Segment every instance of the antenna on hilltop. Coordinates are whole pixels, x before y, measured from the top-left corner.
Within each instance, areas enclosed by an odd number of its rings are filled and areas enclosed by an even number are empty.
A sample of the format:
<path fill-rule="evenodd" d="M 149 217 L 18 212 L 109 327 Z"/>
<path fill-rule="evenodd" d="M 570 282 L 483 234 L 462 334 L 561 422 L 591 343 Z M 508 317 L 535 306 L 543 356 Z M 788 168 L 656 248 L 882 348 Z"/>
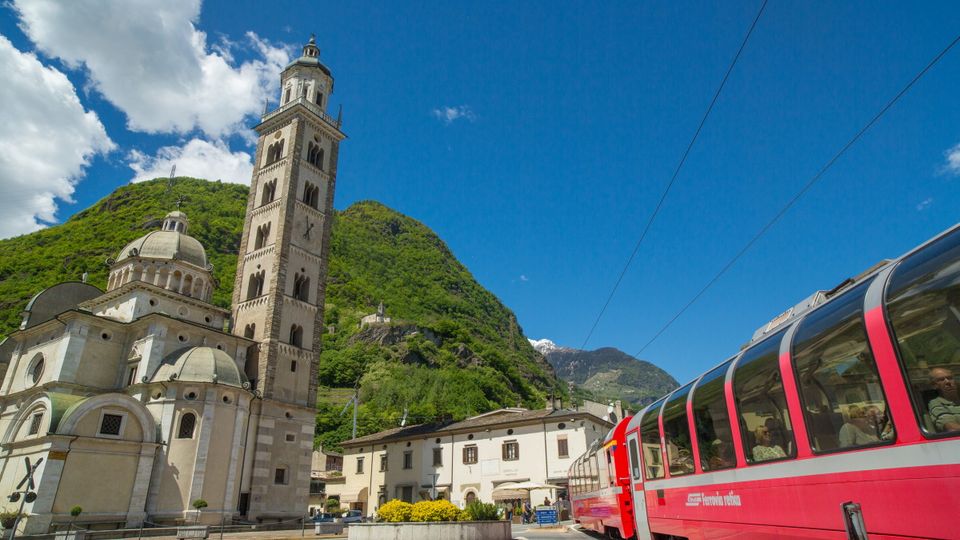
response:
<path fill-rule="evenodd" d="M 172 166 L 169 177 L 171 179 L 175 178 L 176 166 L 175 162 Z"/>
<path fill-rule="evenodd" d="M 347 410 L 352 404 L 353 408 L 352 439 L 356 439 L 357 421 L 358 390 L 355 386 L 354 393 L 341 412 L 340 415 L 341 416 L 346 413 Z"/>

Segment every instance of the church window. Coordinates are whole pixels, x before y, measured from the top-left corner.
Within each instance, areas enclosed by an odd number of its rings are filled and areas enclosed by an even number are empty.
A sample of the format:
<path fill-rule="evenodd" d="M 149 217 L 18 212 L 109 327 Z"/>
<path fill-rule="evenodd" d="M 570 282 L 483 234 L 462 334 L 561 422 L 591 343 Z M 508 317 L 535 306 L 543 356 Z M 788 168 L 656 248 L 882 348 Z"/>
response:
<path fill-rule="evenodd" d="M 31 384 L 37 384 L 40 380 L 43 374 L 45 363 L 44 358 L 42 354 L 37 354 L 33 360 L 28 371 Z"/>
<path fill-rule="evenodd" d="M 311 142 L 308 145 L 307 162 L 323 170 L 324 156 L 325 153 L 323 148 L 318 144 Z"/>
<path fill-rule="evenodd" d="M 283 152 L 284 141 L 281 140 L 272 144 L 268 147 L 266 165 L 269 165 L 281 159 Z"/>
<path fill-rule="evenodd" d="M 193 413 L 186 413 L 181 416 L 181 418 L 177 436 L 178 439 L 192 439 L 194 435 L 194 431 L 196 422 L 196 415 Z"/>
<path fill-rule="evenodd" d="M 261 205 L 267 204 L 273 201 L 275 197 L 276 188 L 277 184 L 277 178 L 272 180 L 264 184 L 262 192 Z"/>
<path fill-rule="evenodd" d="M 310 280 L 304 275 L 299 273 L 295 273 L 293 292 L 293 297 L 297 299 L 305 302 L 309 301 L 309 286 Z"/>
<path fill-rule="evenodd" d="M 288 442 L 295 442 L 296 440 L 296 435 L 293 433 L 286 433 L 285 436 L 285 441 Z"/>
<path fill-rule="evenodd" d="M 121 433 L 124 417 L 120 414 L 103 413 L 100 424 L 99 435 L 103 435 L 115 437 L 119 437 Z"/>
<path fill-rule="evenodd" d="M 271 223 L 269 222 L 258 227 L 256 231 L 255 244 L 254 249 L 261 249 L 266 245 L 268 240 L 271 227 Z"/>
<path fill-rule="evenodd" d="M 37 413 L 32 416 L 30 425 L 28 433 L 30 435 L 35 435 L 39 433 L 39 431 L 43 417 L 43 413 Z"/>
<path fill-rule="evenodd" d="M 198 396 L 196 392 L 194 391 L 190 391 L 185 394 L 185 399 L 190 400 L 196 400 Z"/>
<path fill-rule="evenodd" d="M 323 106 L 323 96 L 322 92 L 318 89 L 316 93 L 316 103 L 322 110 Z"/>
<path fill-rule="evenodd" d="M 287 484 L 287 471 L 285 467 L 281 467 L 276 469 L 275 470 L 275 476 L 274 483 L 278 485 L 282 485 Z"/>
<path fill-rule="evenodd" d="M 286 90 L 285 94 L 284 103 L 286 103 L 290 101 L 292 89 L 289 86 Z"/>
<path fill-rule="evenodd" d="M 128 368 L 127 385 L 131 385 L 136 384 L 137 368 L 137 364 L 133 364 Z"/>
<path fill-rule="evenodd" d="M 298 325 L 292 325 L 290 330 L 288 343 L 297 347 L 302 347 L 302 340 L 303 328 Z"/>
<path fill-rule="evenodd" d="M 248 283 L 247 300 L 259 297 L 263 294 L 263 290 L 265 278 L 265 270 L 250 275 Z"/>
<path fill-rule="evenodd" d="M 246 325 L 244 331 L 244 337 L 248 339 L 253 339 L 255 334 L 255 323 L 251 323 Z"/>
<path fill-rule="evenodd" d="M 297 362 L 296 360 L 292 360 L 290 365 L 291 367 L 291 372 L 294 372 L 294 374 L 297 370 Z"/>
<path fill-rule="evenodd" d="M 314 209 L 318 209 L 319 199 L 319 188 L 315 185 L 306 181 L 303 196 L 303 202 Z"/>

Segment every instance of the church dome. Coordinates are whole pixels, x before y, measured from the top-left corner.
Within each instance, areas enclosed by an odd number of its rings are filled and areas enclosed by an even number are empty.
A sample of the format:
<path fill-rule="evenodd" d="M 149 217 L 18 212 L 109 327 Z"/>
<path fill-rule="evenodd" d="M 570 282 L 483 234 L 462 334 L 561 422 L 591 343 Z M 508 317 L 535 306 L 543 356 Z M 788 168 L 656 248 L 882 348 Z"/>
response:
<path fill-rule="evenodd" d="M 225 352 L 215 348 L 202 346 L 179 349 L 167 357 L 161 364 L 151 379 L 151 382 L 159 382 L 174 381 L 221 384 L 243 388 L 249 388 L 249 384 L 246 376 L 237 366 L 235 361 Z"/>
<path fill-rule="evenodd" d="M 318 68 L 328 76 L 332 76 L 330 70 L 323 64 L 319 61 L 319 49 L 316 45 L 315 37 L 311 36 L 310 40 L 303 48 L 302 55 L 288 64 L 285 69 L 288 69 L 296 65 Z"/>
<path fill-rule="evenodd" d="M 185 214 L 179 211 L 174 211 L 165 216 L 162 230 L 151 232 L 131 242 L 122 249 L 115 262 L 121 262 L 129 258 L 141 257 L 146 258 L 180 260 L 204 269 L 208 267 L 205 249 L 199 241 L 186 234 L 187 219 Z"/>

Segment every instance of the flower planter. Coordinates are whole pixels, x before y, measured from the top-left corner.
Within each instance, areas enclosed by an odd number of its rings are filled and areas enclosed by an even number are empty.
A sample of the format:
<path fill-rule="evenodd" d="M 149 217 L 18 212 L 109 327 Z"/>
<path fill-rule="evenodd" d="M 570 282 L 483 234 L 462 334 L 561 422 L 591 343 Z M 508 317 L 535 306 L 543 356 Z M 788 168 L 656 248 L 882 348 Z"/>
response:
<path fill-rule="evenodd" d="M 209 535 L 209 530 L 207 526 L 203 525 L 192 525 L 188 526 L 181 526 L 177 528 L 177 533 L 176 537 L 178 540 L 185 539 L 206 539 Z"/>
<path fill-rule="evenodd" d="M 420 540 L 429 538 L 431 540 L 508 540 L 512 538 L 510 521 L 499 520 L 497 521 L 433 522 L 375 523 L 352 523 L 348 528 L 348 540 L 375 540 L 387 538 L 395 540 Z"/>
<path fill-rule="evenodd" d="M 316 535 L 325 534 L 342 534 L 344 529 L 344 524 L 341 522 L 320 522 L 314 524 L 314 531 Z"/>

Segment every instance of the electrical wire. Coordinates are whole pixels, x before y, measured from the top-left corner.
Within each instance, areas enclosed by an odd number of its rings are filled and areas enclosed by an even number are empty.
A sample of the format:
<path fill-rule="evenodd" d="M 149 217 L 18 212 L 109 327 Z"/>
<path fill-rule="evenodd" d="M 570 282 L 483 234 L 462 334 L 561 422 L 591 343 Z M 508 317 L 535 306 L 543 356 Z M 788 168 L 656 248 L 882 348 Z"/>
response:
<path fill-rule="evenodd" d="M 772 219 L 768 221 L 750 241 L 689 301 L 633 356 L 638 357 L 654 342 L 735 264 L 751 247 L 775 225 L 824 175 L 868 130 L 872 128 L 887 111 L 895 104 L 935 65 L 960 41 L 960 34 L 943 49 L 918 73 L 836 153 L 817 172 L 780 210 Z"/>
<path fill-rule="evenodd" d="M 636 256 L 652 225 L 656 219 L 664 203 L 717 101 L 729 77 L 747 44 L 759 20 L 765 9 L 768 0 L 764 0 L 740 46 L 728 67 L 725 74 L 688 145 L 676 167 L 653 212 L 650 216 L 632 252 L 627 260 L 605 302 L 579 349 L 583 350 L 592 336 L 606 310 L 616 293 L 626 273 Z"/>

